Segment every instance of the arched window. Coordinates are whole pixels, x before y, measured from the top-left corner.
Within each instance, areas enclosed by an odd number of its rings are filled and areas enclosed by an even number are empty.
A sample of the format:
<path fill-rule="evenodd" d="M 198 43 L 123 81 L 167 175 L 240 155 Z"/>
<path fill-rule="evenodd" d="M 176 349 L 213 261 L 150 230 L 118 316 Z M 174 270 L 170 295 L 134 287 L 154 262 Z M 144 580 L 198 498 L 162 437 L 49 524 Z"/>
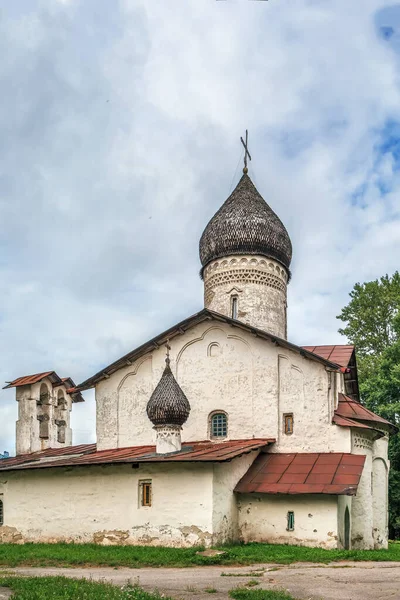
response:
<path fill-rule="evenodd" d="M 40 397 L 39 404 L 42 405 L 48 405 L 50 401 L 50 396 L 47 385 L 43 383 L 40 387 Z"/>
<path fill-rule="evenodd" d="M 222 412 L 213 412 L 210 417 L 210 438 L 223 438 L 227 437 L 228 431 L 228 426 L 227 417 L 226 413 Z"/>
<path fill-rule="evenodd" d="M 57 407 L 64 408 L 66 404 L 66 400 L 64 394 L 64 393 L 61 389 L 58 391 L 57 400 Z"/>
<path fill-rule="evenodd" d="M 0 500 L 0 526 L 2 526 L 4 521 L 4 515 L 3 506 L 3 502 L 4 501 Z"/>

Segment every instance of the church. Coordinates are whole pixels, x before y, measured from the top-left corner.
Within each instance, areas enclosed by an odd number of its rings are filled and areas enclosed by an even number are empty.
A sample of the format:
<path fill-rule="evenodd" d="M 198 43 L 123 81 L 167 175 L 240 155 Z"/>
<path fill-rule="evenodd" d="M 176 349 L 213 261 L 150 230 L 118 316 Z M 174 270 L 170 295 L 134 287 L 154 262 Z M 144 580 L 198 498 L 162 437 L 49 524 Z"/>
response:
<path fill-rule="evenodd" d="M 94 374 L 79 385 L 53 371 L 20 377 L 5 386 L 15 388 L 19 411 L 16 427 L 16 456 L 0 460 L 0 542 L 93 542 L 101 544 L 161 545 L 174 547 L 213 546 L 231 542 L 259 542 L 293 544 L 326 548 L 367 549 L 388 547 L 388 438 L 395 426 L 363 407 L 359 397 L 355 348 L 348 345 L 298 346 L 287 340 L 287 289 L 291 276 L 292 243 L 285 226 L 259 193 L 249 176 L 246 164 L 239 183 L 206 226 L 200 240 L 201 277 L 204 283 L 204 308 Z M 96 443 L 74 446 L 70 422 L 71 409 L 84 400 L 82 392 L 95 388 L 96 408 Z"/>

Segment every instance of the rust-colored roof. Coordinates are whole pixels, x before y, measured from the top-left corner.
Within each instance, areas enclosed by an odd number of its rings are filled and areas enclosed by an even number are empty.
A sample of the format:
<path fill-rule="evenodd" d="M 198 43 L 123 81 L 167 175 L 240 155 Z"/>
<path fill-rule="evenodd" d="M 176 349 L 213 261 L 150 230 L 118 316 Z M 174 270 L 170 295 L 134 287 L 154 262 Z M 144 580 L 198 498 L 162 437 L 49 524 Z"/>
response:
<path fill-rule="evenodd" d="M 299 354 L 308 359 L 322 363 L 333 369 L 337 369 L 337 363 L 334 363 L 315 353 L 309 352 L 305 347 L 303 348 L 262 330 L 256 328 L 238 320 L 232 319 L 226 316 L 204 308 L 203 310 L 182 321 L 114 362 L 103 369 L 77 386 L 81 391 L 94 387 L 97 383 L 110 375 L 120 369 L 130 365 L 141 356 L 152 351 L 173 338 L 184 333 L 189 329 L 205 321 L 215 321 L 227 323 L 233 327 L 247 331 L 258 337 L 272 342 L 278 346 L 291 350 Z"/>
<path fill-rule="evenodd" d="M 11 382 L 7 382 L 8 384 L 2 389 L 6 389 L 14 387 L 19 387 L 27 385 L 31 385 L 35 383 L 39 382 L 45 378 L 49 378 L 53 380 L 52 383 L 61 385 L 62 381 L 53 370 L 48 372 L 38 373 L 36 374 L 24 376 L 18 378 Z"/>
<path fill-rule="evenodd" d="M 313 353 L 342 367 L 348 367 L 351 358 L 354 351 L 354 345 L 322 345 L 320 346 L 303 346 L 303 349 Z"/>
<path fill-rule="evenodd" d="M 338 407 L 335 412 L 335 417 L 337 416 L 359 422 L 359 421 L 374 425 L 378 427 L 383 425 L 390 428 L 393 432 L 397 431 L 397 427 L 385 419 L 377 415 L 368 409 L 359 402 L 355 401 L 350 397 L 340 393 L 339 398 Z"/>
<path fill-rule="evenodd" d="M 224 462 L 261 448 L 275 442 L 275 439 L 249 439 L 245 440 L 234 440 L 217 443 L 208 441 L 184 443 L 180 452 L 163 455 L 157 455 L 155 446 L 140 446 L 97 451 L 95 443 L 80 446 L 49 450 L 1 460 L 0 465 L 0 471 L 9 470 L 92 465 L 127 463 L 160 462 Z"/>
<path fill-rule="evenodd" d="M 340 453 L 311 453 L 307 454 L 297 453 L 284 454 L 276 453 L 262 453 L 256 459 L 247 472 L 236 486 L 235 491 L 242 493 L 291 494 L 319 494 L 352 495 L 356 493 L 358 484 L 361 476 L 366 456 Z"/>
<path fill-rule="evenodd" d="M 19 377 L 2 388 L 7 389 L 14 387 L 21 387 L 27 385 L 31 385 L 39 382 L 46 378 L 48 378 L 54 387 L 58 387 L 63 385 L 67 388 L 66 392 L 72 396 L 73 402 L 83 402 L 84 399 L 80 392 L 80 390 L 76 388 L 73 380 L 69 377 L 60 378 L 55 371 L 51 371 L 25 376 Z"/>

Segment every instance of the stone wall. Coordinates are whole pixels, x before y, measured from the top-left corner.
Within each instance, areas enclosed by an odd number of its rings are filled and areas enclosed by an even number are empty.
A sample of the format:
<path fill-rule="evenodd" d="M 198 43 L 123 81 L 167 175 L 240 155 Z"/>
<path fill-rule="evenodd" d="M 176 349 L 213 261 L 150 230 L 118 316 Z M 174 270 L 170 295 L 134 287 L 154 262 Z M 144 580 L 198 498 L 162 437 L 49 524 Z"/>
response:
<path fill-rule="evenodd" d="M 276 261 L 259 256 L 232 256 L 212 261 L 204 270 L 204 304 L 206 308 L 232 318 L 236 318 L 245 323 L 263 330 L 282 338 L 287 338 L 287 289 L 288 275 L 286 270 Z M 237 298 L 237 318 L 233 314 L 233 298 Z"/>
<path fill-rule="evenodd" d="M 166 464 L 160 465 L 152 464 L 133 469 L 130 465 L 63 468 L 3 473 L 0 492 L 4 503 L 4 526 L 0 528 L 0 541 L 27 542 L 94 542 L 104 544 L 141 544 L 175 546 L 210 545 L 213 531 L 213 466 L 205 464 Z M 150 507 L 139 505 L 139 484 L 141 480 L 152 481 L 152 503 Z"/>
<path fill-rule="evenodd" d="M 258 542 L 289 544 L 305 546 L 329 548 L 336 548 L 338 544 L 338 530 L 337 497 L 326 495 L 278 495 L 238 494 L 239 516 L 239 530 L 242 541 L 247 542 L 253 541 Z M 294 511 L 294 531 L 288 531 L 287 527 L 288 523 L 287 516 L 289 511 Z"/>

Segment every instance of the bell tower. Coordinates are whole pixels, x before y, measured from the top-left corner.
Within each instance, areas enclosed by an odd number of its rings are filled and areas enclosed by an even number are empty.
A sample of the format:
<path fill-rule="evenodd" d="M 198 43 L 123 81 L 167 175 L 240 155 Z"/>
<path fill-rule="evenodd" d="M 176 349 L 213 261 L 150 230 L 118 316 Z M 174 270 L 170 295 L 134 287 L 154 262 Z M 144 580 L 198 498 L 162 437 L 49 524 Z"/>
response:
<path fill-rule="evenodd" d="M 18 420 L 16 424 L 16 455 L 28 454 L 53 448 L 64 448 L 72 445 L 72 431 L 70 425 L 70 415 L 73 403 L 84 401 L 80 392 L 76 391 L 74 382 L 69 378 L 62 379 L 54 371 L 21 377 L 9 383 L 4 389 L 14 387 L 16 388 L 16 399 L 18 403 Z"/>

